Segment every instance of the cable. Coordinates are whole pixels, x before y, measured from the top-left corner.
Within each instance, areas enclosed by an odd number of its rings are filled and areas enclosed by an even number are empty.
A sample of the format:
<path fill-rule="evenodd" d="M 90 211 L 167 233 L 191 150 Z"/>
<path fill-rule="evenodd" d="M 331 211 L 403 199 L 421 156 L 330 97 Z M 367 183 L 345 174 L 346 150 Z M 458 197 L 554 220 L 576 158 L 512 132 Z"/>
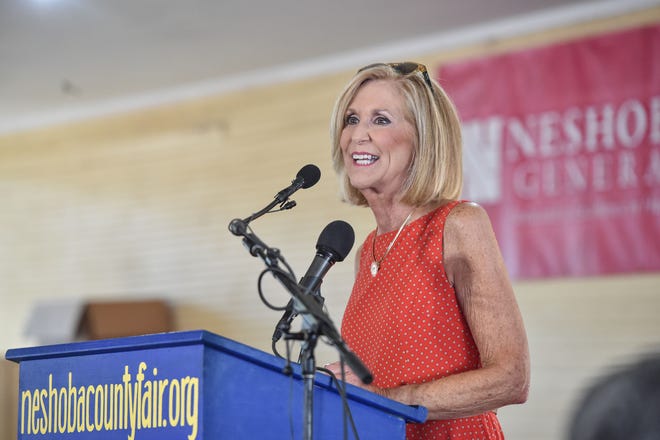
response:
<path fill-rule="evenodd" d="M 347 439 L 346 417 L 348 418 L 354 436 L 356 440 L 360 440 L 355 423 L 351 412 L 346 393 L 344 377 L 344 370 L 343 359 L 341 362 L 342 378 L 342 382 L 340 382 L 332 371 L 322 367 L 318 367 L 315 369 L 329 375 L 336 387 L 340 396 L 342 402 L 344 419 L 344 439 Z"/>
<path fill-rule="evenodd" d="M 282 311 L 286 309 L 287 305 L 281 306 L 276 306 L 270 303 L 265 297 L 262 286 L 263 278 L 267 273 L 280 273 L 286 275 L 284 276 L 289 276 L 290 274 L 278 268 L 265 268 L 260 274 L 258 278 L 257 287 L 258 293 L 261 300 L 267 307 L 273 310 L 278 311 Z"/>

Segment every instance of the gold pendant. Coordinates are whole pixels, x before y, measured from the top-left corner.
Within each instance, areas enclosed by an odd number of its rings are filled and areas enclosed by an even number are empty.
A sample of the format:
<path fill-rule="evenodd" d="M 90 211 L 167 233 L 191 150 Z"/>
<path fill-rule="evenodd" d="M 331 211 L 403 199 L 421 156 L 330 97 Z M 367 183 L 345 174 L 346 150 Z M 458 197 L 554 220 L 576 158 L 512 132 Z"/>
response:
<path fill-rule="evenodd" d="M 371 264 L 370 269 L 372 276 L 375 277 L 379 269 L 379 264 L 375 261 L 374 260 Z"/>

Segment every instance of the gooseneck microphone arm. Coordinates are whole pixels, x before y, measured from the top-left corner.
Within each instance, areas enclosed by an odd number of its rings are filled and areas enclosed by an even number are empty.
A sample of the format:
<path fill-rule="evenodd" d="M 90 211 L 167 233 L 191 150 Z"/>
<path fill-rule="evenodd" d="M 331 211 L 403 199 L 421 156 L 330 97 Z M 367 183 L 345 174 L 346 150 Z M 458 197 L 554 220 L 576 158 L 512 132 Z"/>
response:
<path fill-rule="evenodd" d="M 248 224 L 252 221 L 272 211 L 275 206 L 280 205 L 281 209 L 289 209 L 295 206 L 295 201 L 288 202 L 289 197 L 298 190 L 308 188 L 316 184 L 320 178 L 320 171 L 318 167 L 312 164 L 308 164 L 301 168 L 292 182 L 288 187 L 280 191 L 275 195 L 274 200 L 261 210 L 252 214 L 244 219 L 233 219 L 229 225 L 229 229 L 234 235 L 241 236 L 245 234 L 248 228 Z"/>

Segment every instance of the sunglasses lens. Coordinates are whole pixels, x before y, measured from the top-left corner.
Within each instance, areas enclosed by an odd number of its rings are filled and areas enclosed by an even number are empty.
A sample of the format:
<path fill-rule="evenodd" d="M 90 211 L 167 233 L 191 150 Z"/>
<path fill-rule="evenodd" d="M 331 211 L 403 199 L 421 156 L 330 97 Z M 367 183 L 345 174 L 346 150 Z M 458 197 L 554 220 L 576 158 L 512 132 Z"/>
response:
<path fill-rule="evenodd" d="M 422 72 L 426 70 L 423 66 L 415 63 L 408 62 L 401 63 L 391 64 L 391 66 L 394 70 L 403 75 L 407 75 L 412 73 L 418 70 Z"/>

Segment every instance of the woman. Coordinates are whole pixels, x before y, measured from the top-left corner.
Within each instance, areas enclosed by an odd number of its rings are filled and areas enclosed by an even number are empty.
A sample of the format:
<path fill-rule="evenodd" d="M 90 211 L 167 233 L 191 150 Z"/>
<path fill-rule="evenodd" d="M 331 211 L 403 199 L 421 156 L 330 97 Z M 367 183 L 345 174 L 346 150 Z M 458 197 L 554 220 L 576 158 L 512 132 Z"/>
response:
<path fill-rule="evenodd" d="M 415 63 L 371 64 L 360 70 L 337 99 L 331 124 L 334 166 L 343 183 L 344 199 L 352 204 L 370 207 L 376 222 L 376 229 L 368 235 L 358 251 L 356 281 L 342 321 L 342 334 L 348 345 L 374 374 L 374 384 L 364 385 L 349 370 L 346 381 L 405 404 L 425 406 L 429 410 L 427 423 L 407 425 L 407 439 L 496 439 L 504 438 L 495 412 L 500 406 L 526 401 L 529 381 L 529 359 L 524 326 L 490 222 L 485 211 L 474 203 L 457 201 L 462 187 L 461 138 L 459 121 L 452 103 L 438 84 L 430 79 L 424 66 Z M 326 366 L 339 376 L 339 364 Z"/>

